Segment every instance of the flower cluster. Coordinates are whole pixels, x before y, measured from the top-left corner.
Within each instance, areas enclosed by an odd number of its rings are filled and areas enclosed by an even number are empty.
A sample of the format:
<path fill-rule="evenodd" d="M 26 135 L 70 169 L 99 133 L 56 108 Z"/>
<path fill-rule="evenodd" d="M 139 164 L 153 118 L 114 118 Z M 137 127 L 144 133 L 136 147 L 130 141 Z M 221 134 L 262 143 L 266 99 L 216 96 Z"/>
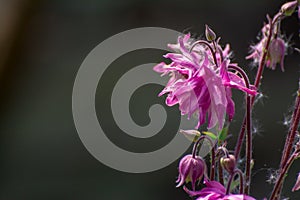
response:
<path fill-rule="evenodd" d="M 230 62 L 231 53 L 228 43 L 224 48 L 219 44 L 220 40 L 208 25 L 205 32 L 206 40 L 195 40 L 188 34 L 179 37 L 177 44 L 169 44 L 169 48 L 175 52 L 167 53 L 164 57 L 171 60 L 170 65 L 163 62 L 156 65 L 153 70 L 163 75 L 169 75 L 170 79 L 164 89 L 160 92 L 159 96 L 167 94 L 166 103 L 169 107 L 178 104 L 182 115 L 188 115 L 188 119 L 194 114 L 198 115 L 198 122 L 196 129 L 207 122 L 207 130 L 217 126 L 217 133 L 203 132 L 196 130 L 181 130 L 182 133 L 195 143 L 192 153 L 181 158 L 178 169 L 179 173 L 177 181 L 177 187 L 183 187 L 186 192 L 197 200 L 256 200 L 250 196 L 251 176 L 251 171 L 254 164 L 252 157 L 252 118 L 251 113 L 264 68 L 265 66 L 274 70 L 279 63 L 284 72 L 284 58 L 287 52 L 287 43 L 280 31 L 280 24 L 283 19 L 292 15 L 298 8 L 298 16 L 300 20 L 300 0 L 284 3 L 278 13 L 272 18 L 268 17 L 268 21 L 261 30 L 261 40 L 255 45 L 251 46 L 251 53 L 245 58 L 252 59 L 258 66 L 256 78 L 252 86 L 246 74 L 237 64 Z M 300 120 L 300 83 L 294 110 L 291 121 L 278 172 L 272 192 L 269 200 L 279 200 L 286 175 L 294 160 L 300 157 L 300 141 L 296 142 Z M 223 127 L 227 113 L 229 123 L 234 116 L 235 111 L 231 88 L 235 88 L 245 93 L 246 101 L 245 117 L 238 138 L 234 154 L 227 150 L 227 134 L 230 123 Z M 210 171 L 203 158 L 197 155 L 199 146 L 204 139 L 208 140 L 211 148 L 210 155 Z M 244 137 L 246 141 L 245 162 L 239 164 Z M 300 172 L 298 177 L 292 191 L 300 190 Z M 203 178 L 204 185 L 198 190 L 196 182 L 201 183 Z M 191 182 L 192 190 L 187 189 L 185 183 Z M 232 188 L 239 188 L 239 193 L 235 192 Z M 239 169 L 241 164 L 244 171 Z"/>

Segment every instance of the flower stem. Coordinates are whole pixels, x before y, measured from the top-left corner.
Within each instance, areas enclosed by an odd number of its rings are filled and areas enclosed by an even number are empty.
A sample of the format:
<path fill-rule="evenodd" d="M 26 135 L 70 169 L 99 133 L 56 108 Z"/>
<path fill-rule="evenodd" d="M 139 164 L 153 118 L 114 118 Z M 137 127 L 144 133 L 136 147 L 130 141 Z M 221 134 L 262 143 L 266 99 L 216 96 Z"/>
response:
<path fill-rule="evenodd" d="M 212 149 L 211 152 L 211 157 L 210 174 L 210 180 L 214 180 L 215 176 L 215 153 L 214 144 L 212 140 L 208 136 L 204 135 L 200 137 L 195 143 L 193 147 L 192 153 L 192 157 L 194 158 L 196 157 L 197 149 L 199 145 L 199 144 L 202 140 L 207 139 L 209 142 Z"/>
<path fill-rule="evenodd" d="M 246 194 L 249 194 L 250 189 L 251 177 L 251 169 L 252 151 L 252 140 L 251 125 L 252 127 L 251 120 L 251 97 L 248 95 L 247 94 L 246 101 L 247 106 L 246 113 L 246 124 L 247 128 L 246 147 L 246 178 L 245 182 L 246 186 L 244 190 L 245 195 Z"/>
<path fill-rule="evenodd" d="M 229 153 L 228 151 L 224 146 L 220 146 L 217 150 L 216 154 L 218 159 L 218 179 L 221 184 L 224 185 L 224 178 L 223 169 L 221 165 L 221 162 L 220 161 L 221 157 L 218 157 L 218 154 L 221 152 L 223 152 L 224 156 L 227 158 L 229 157 Z"/>
<path fill-rule="evenodd" d="M 214 64 L 215 62 L 217 68 L 218 68 L 218 64 L 215 51 L 214 51 L 212 46 L 206 41 L 202 40 L 197 40 L 199 41 L 194 42 L 190 48 L 189 52 L 190 51 L 191 52 L 196 45 L 200 44 L 204 45 L 208 47 L 213 57 L 214 61 Z"/>
<path fill-rule="evenodd" d="M 245 122 L 247 123 L 243 123 L 242 129 L 245 129 L 245 124 L 246 126 L 247 133 L 246 142 L 246 165 L 245 172 L 246 178 L 245 182 L 246 186 L 245 185 L 244 192 L 245 194 L 249 194 L 251 179 L 251 170 L 252 150 L 252 137 L 251 128 L 252 124 L 251 115 L 251 109 L 252 105 L 251 96 L 247 94 L 246 95 L 246 113 Z M 250 89 L 250 85 L 249 80 L 245 72 L 240 68 L 236 66 L 229 66 L 229 69 L 232 69 L 237 71 L 243 78 L 245 82 L 246 87 Z"/>
<path fill-rule="evenodd" d="M 256 74 L 256 79 L 255 77 L 254 85 L 257 89 L 259 88 L 266 61 L 266 59 L 268 52 L 269 47 L 273 33 L 273 23 L 270 18 L 269 20 L 270 28 L 266 43 L 265 49 L 262 54 L 259 64 L 258 70 Z M 241 148 L 245 134 L 246 124 L 246 116 L 243 121 L 237 142 L 235 149 L 235 156 L 238 160 L 240 154 Z M 254 95 L 252 98 L 251 96 L 251 109 L 252 107 L 255 99 Z"/>
<path fill-rule="evenodd" d="M 219 161 L 218 170 L 218 179 L 221 184 L 224 185 L 224 180 L 223 171 L 223 167 L 222 169 L 221 165 Z"/>
<path fill-rule="evenodd" d="M 280 172 L 280 173 L 279 177 L 278 177 L 275 185 L 271 195 L 270 200 L 273 200 L 278 199 L 278 195 L 280 188 L 281 190 L 281 185 L 282 185 L 287 174 L 287 172 L 295 159 L 298 157 L 300 152 L 298 148 L 290 157 L 283 168 Z"/>
<path fill-rule="evenodd" d="M 227 196 L 230 192 L 230 190 L 231 184 L 233 180 L 235 175 L 238 174 L 240 179 L 240 193 L 243 193 L 243 172 L 242 174 L 241 170 L 237 169 L 235 169 L 232 174 L 231 173 L 227 184 L 226 192 Z"/>
<path fill-rule="evenodd" d="M 293 143 L 294 142 L 298 127 L 299 123 L 300 115 L 300 103 L 299 105 L 300 99 L 300 89 L 299 87 L 297 94 L 296 103 L 295 101 L 295 106 L 291 123 L 292 126 L 290 127 L 288 135 L 286 141 L 284 149 L 280 166 L 282 168 L 287 161 L 292 149 Z"/>
<path fill-rule="evenodd" d="M 295 104 L 295 108 L 294 110 L 290 128 L 287 136 L 285 145 L 281 160 L 280 167 L 280 173 L 284 168 L 286 164 L 287 166 L 288 159 L 292 156 L 290 156 L 293 146 L 299 124 L 300 118 L 300 89 L 299 87 L 297 94 L 297 96 Z M 279 185 L 277 191 L 276 197 L 279 197 L 283 186 L 283 180 Z"/>

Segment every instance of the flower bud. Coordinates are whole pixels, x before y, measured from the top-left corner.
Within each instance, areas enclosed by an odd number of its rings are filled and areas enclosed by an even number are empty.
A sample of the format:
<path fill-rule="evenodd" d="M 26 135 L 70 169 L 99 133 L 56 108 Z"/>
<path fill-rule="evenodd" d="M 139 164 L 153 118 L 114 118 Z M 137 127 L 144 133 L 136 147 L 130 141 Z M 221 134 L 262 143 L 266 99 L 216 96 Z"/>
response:
<path fill-rule="evenodd" d="M 289 2 L 288 2 L 282 5 L 281 8 L 281 12 L 284 13 L 285 16 L 291 16 L 294 12 L 298 4 L 297 0 Z"/>
<path fill-rule="evenodd" d="M 234 170 L 236 165 L 236 160 L 235 156 L 230 154 L 230 155 L 227 156 L 229 157 L 222 157 L 220 160 L 221 165 L 224 169 L 230 173 L 233 173 Z"/>
<path fill-rule="evenodd" d="M 204 174 L 205 172 L 206 174 L 206 164 L 204 160 L 201 157 L 197 156 L 194 159 L 193 156 L 190 154 L 185 156 L 180 160 L 178 171 L 179 169 L 179 175 L 177 181 L 175 181 L 179 184 L 175 187 L 179 187 L 181 186 L 186 182 L 187 182 L 191 181 L 193 190 L 195 190 L 195 184 L 197 180 L 201 180 Z"/>
<path fill-rule="evenodd" d="M 300 174 L 299 172 L 298 177 L 294 186 L 292 189 L 293 192 L 299 190 L 300 188 Z"/>
<path fill-rule="evenodd" d="M 284 64 L 283 64 L 286 48 L 284 40 L 278 37 L 274 39 L 273 39 L 270 44 L 269 49 L 269 54 L 270 64 L 266 66 L 272 68 L 274 71 L 277 63 L 280 63 L 282 71 L 284 72 Z"/>
<path fill-rule="evenodd" d="M 209 41 L 214 41 L 216 39 L 216 35 L 212 29 L 210 29 L 208 25 L 206 25 L 205 36 L 206 34 L 206 39 Z"/>
<path fill-rule="evenodd" d="M 183 134 L 187 139 L 193 142 L 196 142 L 199 137 L 201 134 L 199 131 L 195 130 L 180 130 L 179 132 Z"/>

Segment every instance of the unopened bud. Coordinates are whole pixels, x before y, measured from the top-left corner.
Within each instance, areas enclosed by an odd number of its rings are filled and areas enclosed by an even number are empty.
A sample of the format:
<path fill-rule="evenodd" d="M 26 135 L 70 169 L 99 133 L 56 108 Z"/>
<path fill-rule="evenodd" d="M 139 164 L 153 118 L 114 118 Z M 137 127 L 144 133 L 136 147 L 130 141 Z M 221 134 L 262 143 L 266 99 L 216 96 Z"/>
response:
<path fill-rule="evenodd" d="M 274 70 L 275 70 L 277 63 L 280 63 L 281 67 L 281 69 L 284 73 L 284 58 L 286 50 L 286 46 L 284 40 L 278 37 L 274 39 L 273 39 L 270 44 L 269 49 L 270 64 L 266 66 L 268 67 Z"/>
<path fill-rule="evenodd" d="M 187 139 L 193 142 L 196 142 L 199 137 L 200 137 L 201 133 L 199 131 L 195 130 L 182 130 L 182 128 L 179 132 L 183 134 Z"/>
<path fill-rule="evenodd" d="M 212 29 L 207 25 L 206 24 L 205 36 L 206 34 L 206 39 L 209 41 L 214 41 L 216 39 L 216 35 Z"/>
<path fill-rule="evenodd" d="M 235 156 L 230 154 L 230 155 L 227 156 L 229 157 L 222 157 L 220 160 L 221 165 L 224 169 L 230 173 L 233 173 L 234 170 L 236 165 L 236 160 Z"/>
<path fill-rule="evenodd" d="M 182 185 L 186 182 L 187 182 L 191 181 L 193 190 L 195 190 L 195 185 L 197 181 L 202 179 L 202 178 L 206 172 L 206 164 L 204 160 L 200 157 L 199 156 L 193 157 L 193 155 L 188 154 L 181 159 L 178 170 L 179 170 L 179 174 L 178 178 L 176 182 L 178 183 L 177 187 L 183 186 Z"/>
<path fill-rule="evenodd" d="M 288 2 L 282 5 L 281 8 L 281 12 L 284 13 L 285 16 L 291 16 L 294 12 L 298 4 L 297 0 L 289 2 Z"/>

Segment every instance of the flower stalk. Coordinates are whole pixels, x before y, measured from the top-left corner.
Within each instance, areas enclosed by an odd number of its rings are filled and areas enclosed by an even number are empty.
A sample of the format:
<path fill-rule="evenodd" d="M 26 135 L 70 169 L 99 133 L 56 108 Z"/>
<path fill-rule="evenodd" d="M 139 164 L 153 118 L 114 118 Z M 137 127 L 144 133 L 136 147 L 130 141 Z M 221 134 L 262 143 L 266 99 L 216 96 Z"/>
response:
<path fill-rule="evenodd" d="M 266 62 L 269 48 L 271 40 L 273 36 L 273 31 L 274 25 L 277 21 L 278 20 L 280 15 L 278 13 L 274 18 L 272 21 L 268 16 L 268 18 L 269 30 L 267 38 L 264 49 L 262 52 L 262 54 L 259 63 L 258 68 L 255 79 L 254 83 L 254 87 L 259 88 L 261 82 L 262 76 Z M 240 153 L 244 138 L 245 134 L 246 126 L 246 117 L 245 117 L 242 124 L 235 149 L 235 157 L 238 159 L 240 155 Z M 252 96 L 251 99 L 251 110 L 252 108 L 254 103 L 255 97 L 256 96 Z"/>
<path fill-rule="evenodd" d="M 296 136 L 300 118 L 300 87 L 297 92 L 297 97 L 295 103 L 295 107 L 292 118 L 291 122 L 291 126 L 288 133 L 287 138 L 284 149 L 280 166 L 282 168 L 286 163 L 291 153 L 294 141 Z"/>
<path fill-rule="evenodd" d="M 279 198 L 278 194 L 280 193 L 281 187 L 281 186 L 283 183 L 289 169 L 294 161 L 294 160 L 298 158 L 300 153 L 300 149 L 296 149 L 292 155 L 291 155 L 281 171 L 280 172 L 279 176 L 276 182 L 270 198 L 270 200 L 277 200 Z"/>
<path fill-rule="evenodd" d="M 244 189 L 243 175 L 242 171 L 238 169 L 236 169 L 233 171 L 234 172 L 230 174 L 230 177 L 228 181 L 226 190 L 226 194 L 229 194 L 230 192 L 231 185 L 233 180 L 236 175 L 239 175 L 240 184 L 239 185 L 239 190 L 240 194 L 242 194 L 244 190 L 243 187 Z"/>
<path fill-rule="evenodd" d="M 296 138 L 297 130 L 299 125 L 300 117 L 300 86 L 297 92 L 297 95 L 295 103 L 295 107 L 292 118 L 291 122 L 291 126 L 288 133 L 285 144 L 284 149 L 281 160 L 280 167 L 280 173 L 284 171 L 285 167 L 290 163 L 288 163 L 289 159 L 294 155 L 291 155 L 291 152 L 293 148 L 295 139 Z M 273 195 L 275 196 L 275 199 L 280 196 L 283 185 L 283 181 L 281 181 L 280 183 L 279 181 L 276 191 L 277 193 Z"/>
<path fill-rule="evenodd" d="M 208 136 L 204 135 L 200 137 L 199 138 L 195 143 L 193 147 L 192 154 L 193 158 L 197 157 L 196 156 L 198 147 L 201 141 L 207 139 L 207 142 L 208 140 L 211 147 L 211 157 L 210 174 L 210 180 L 214 180 L 215 178 L 215 151 L 214 146 L 215 146 L 212 140 Z"/>
<path fill-rule="evenodd" d="M 247 131 L 246 140 L 246 159 L 245 176 L 246 176 L 244 192 L 245 194 L 249 194 L 250 189 L 251 177 L 251 170 L 252 150 L 252 137 L 251 128 L 252 124 L 251 113 L 251 96 L 247 94 L 246 95 L 246 127 Z M 250 89 L 250 85 L 249 80 L 246 74 L 241 68 L 235 66 L 231 66 L 230 64 L 229 69 L 231 69 L 236 70 L 242 77 L 245 82 L 246 87 Z"/>

